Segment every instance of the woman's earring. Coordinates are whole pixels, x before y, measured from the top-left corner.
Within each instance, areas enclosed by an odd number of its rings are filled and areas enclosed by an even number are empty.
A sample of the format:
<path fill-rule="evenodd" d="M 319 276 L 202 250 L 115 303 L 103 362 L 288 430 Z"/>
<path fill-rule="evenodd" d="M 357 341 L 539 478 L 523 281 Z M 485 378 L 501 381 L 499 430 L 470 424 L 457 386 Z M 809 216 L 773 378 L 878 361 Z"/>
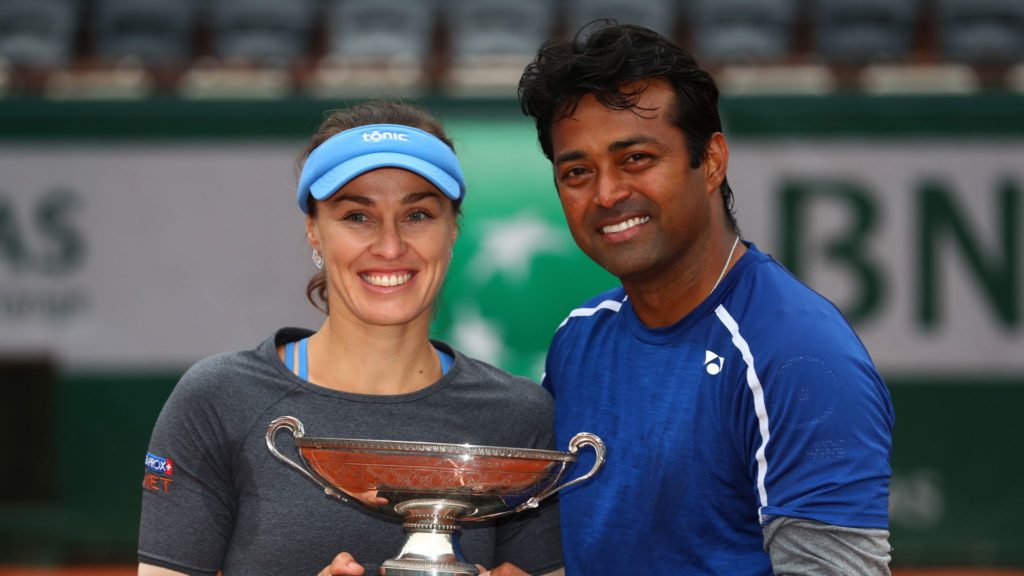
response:
<path fill-rule="evenodd" d="M 324 261 L 322 255 L 315 248 L 312 253 L 312 260 L 314 264 L 318 269 L 322 270 L 324 265 Z"/>

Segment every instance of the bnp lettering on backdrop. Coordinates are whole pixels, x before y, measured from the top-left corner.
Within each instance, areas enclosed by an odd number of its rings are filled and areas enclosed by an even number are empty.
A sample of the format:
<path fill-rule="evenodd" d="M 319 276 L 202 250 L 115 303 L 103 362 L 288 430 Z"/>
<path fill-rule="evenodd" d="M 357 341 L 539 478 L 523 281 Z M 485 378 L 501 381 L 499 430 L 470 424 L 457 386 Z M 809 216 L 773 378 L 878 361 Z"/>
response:
<path fill-rule="evenodd" d="M 62 322 L 81 314 L 87 307 L 88 299 L 85 291 L 75 285 L 75 273 L 81 269 L 86 260 L 87 244 L 78 222 L 83 206 L 82 198 L 71 188 L 53 187 L 34 193 L 23 194 L 0 189 L 0 323 L 23 322 Z"/>
<path fill-rule="evenodd" d="M 1008 178 L 998 182 L 992 193 L 994 199 L 992 213 L 985 224 L 977 225 L 966 217 L 967 211 L 955 190 L 942 180 L 930 180 L 923 183 L 918 192 L 918 211 L 921 215 L 919 269 L 917 319 L 925 327 L 933 329 L 943 321 L 944 304 L 949 300 L 943 289 L 942 268 L 953 264 L 945 254 L 952 251 L 962 264 L 964 272 L 973 279 L 977 291 L 987 306 L 990 316 L 1007 331 L 1021 327 L 1021 310 L 1024 305 L 1024 291 L 1021 256 L 1023 252 L 1021 228 L 1023 201 L 1020 183 Z"/>
<path fill-rule="evenodd" d="M 1012 179 L 998 180 L 991 191 L 963 191 L 941 178 L 925 179 L 906 195 L 914 219 L 902 229 L 910 263 L 905 270 L 891 270 L 895 261 L 888 245 L 885 250 L 873 249 L 873 243 L 886 231 L 885 214 L 894 212 L 891 198 L 862 182 L 823 178 L 806 178 L 786 180 L 779 192 L 780 259 L 795 275 L 805 278 L 813 271 L 812 257 L 820 257 L 825 267 L 844 271 L 846 298 L 834 298 L 854 325 L 891 312 L 890 301 L 899 281 L 911 292 L 913 306 L 900 311 L 923 333 L 937 331 L 956 305 L 943 278 L 951 271 L 971 281 L 973 300 L 980 302 L 992 322 L 1010 331 L 1021 327 L 1024 296 L 1021 229 L 1024 203 L 1020 184 Z M 813 210 L 824 206 L 845 216 L 843 225 L 835 225 L 813 238 Z M 966 202 L 976 203 L 987 193 L 989 208 L 982 221 L 971 218 Z"/>

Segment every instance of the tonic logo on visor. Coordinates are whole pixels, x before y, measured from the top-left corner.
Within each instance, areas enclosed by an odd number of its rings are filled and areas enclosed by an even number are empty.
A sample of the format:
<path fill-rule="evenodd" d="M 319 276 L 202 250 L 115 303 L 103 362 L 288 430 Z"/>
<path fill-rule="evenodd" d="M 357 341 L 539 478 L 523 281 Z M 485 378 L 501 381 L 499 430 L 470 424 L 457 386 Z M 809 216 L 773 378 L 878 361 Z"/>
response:
<path fill-rule="evenodd" d="M 376 130 L 362 134 L 362 140 L 365 142 L 377 142 L 385 140 L 397 140 L 407 142 L 409 141 L 408 135 L 396 132 L 383 132 Z"/>

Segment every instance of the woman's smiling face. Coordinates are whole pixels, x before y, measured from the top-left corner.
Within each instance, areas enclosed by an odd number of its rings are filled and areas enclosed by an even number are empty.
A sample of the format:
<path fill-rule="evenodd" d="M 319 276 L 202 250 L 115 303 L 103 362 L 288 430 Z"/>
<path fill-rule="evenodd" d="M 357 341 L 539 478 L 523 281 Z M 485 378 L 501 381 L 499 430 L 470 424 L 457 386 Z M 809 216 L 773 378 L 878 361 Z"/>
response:
<path fill-rule="evenodd" d="M 399 168 L 381 168 L 363 174 L 348 182 L 329 199 L 318 203 L 316 215 L 307 220 L 307 234 L 310 244 L 323 255 L 328 283 L 328 302 L 331 315 L 339 314 L 369 325 L 390 326 L 409 324 L 417 321 L 429 324 L 431 308 L 445 276 L 457 234 L 456 213 L 452 202 L 439 189 L 418 174 Z"/>

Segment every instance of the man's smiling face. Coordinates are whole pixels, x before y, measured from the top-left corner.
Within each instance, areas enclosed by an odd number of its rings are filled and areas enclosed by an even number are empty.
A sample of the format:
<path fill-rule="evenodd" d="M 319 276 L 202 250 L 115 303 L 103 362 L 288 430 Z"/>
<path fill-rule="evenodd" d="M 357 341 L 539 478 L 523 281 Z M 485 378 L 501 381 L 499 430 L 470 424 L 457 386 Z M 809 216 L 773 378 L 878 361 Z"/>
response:
<path fill-rule="evenodd" d="M 590 94 L 583 97 L 572 115 L 558 120 L 552 124 L 553 164 L 557 188 L 570 231 L 578 245 L 589 257 L 625 282 L 646 282 L 673 277 L 690 262 L 700 259 L 692 252 L 706 245 L 714 211 L 710 202 L 718 199 L 716 182 L 709 178 L 705 164 L 692 168 L 683 132 L 674 124 L 675 94 L 670 85 L 661 80 L 643 81 L 644 89 L 634 109 L 617 110 L 606 107 Z M 633 87 L 625 86 L 622 91 L 627 92 Z"/>

